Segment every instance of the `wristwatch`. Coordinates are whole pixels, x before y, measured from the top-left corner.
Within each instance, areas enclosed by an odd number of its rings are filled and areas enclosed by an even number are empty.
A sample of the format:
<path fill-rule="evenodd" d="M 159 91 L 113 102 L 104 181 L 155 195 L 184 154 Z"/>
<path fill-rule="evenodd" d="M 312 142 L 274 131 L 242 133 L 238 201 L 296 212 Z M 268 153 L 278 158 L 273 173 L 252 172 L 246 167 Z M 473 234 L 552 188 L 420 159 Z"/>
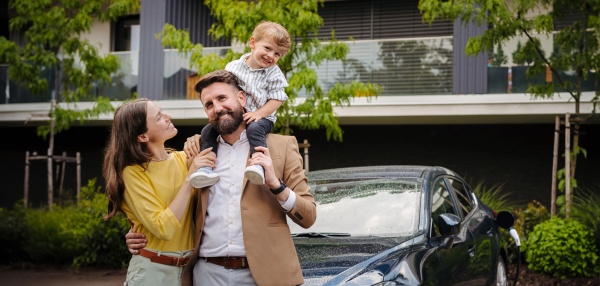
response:
<path fill-rule="evenodd" d="M 280 193 L 285 190 L 286 186 L 287 187 L 282 180 L 283 179 L 279 179 L 279 181 L 281 185 L 279 188 L 274 189 L 270 189 L 271 192 L 275 195 L 279 194 Z"/>

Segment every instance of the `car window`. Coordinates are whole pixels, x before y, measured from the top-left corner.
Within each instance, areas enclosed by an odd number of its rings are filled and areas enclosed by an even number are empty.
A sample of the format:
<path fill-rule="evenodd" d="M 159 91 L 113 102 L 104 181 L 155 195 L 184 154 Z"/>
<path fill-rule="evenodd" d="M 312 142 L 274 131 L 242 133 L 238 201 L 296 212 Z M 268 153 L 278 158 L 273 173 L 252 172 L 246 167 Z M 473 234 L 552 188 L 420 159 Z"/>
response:
<path fill-rule="evenodd" d="M 431 202 L 432 205 L 431 208 L 432 237 L 442 236 L 437 227 L 437 221 L 440 214 L 447 213 L 458 215 L 455 210 L 450 193 L 450 192 L 443 179 L 438 179 L 433 187 Z"/>
<path fill-rule="evenodd" d="M 314 194 L 317 206 L 317 218 L 315 224 L 308 229 L 304 229 L 292 222 L 288 221 L 292 234 L 311 232 L 324 233 L 345 233 L 355 236 L 404 236 L 416 233 L 421 212 L 421 182 L 416 179 L 376 179 L 337 181 L 328 181 L 324 179 L 316 183 L 308 181 Z"/>
<path fill-rule="evenodd" d="M 472 201 L 472 197 L 466 187 L 461 181 L 452 178 L 448 178 L 457 197 L 461 212 L 463 217 L 469 214 L 473 209 L 474 202 Z"/>

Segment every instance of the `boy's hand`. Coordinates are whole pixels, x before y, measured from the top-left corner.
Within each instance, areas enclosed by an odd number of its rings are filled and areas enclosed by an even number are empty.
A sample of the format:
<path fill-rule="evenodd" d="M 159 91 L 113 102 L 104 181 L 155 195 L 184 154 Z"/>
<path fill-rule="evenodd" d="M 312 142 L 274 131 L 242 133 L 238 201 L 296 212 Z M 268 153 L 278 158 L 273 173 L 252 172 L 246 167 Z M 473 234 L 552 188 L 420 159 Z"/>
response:
<path fill-rule="evenodd" d="M 248 124 L 252 122 L 255 122 L 263 118 L 263 116 L 262 116 L 256 112 L 247 112 L 243 114 L 244 121 Z"/>

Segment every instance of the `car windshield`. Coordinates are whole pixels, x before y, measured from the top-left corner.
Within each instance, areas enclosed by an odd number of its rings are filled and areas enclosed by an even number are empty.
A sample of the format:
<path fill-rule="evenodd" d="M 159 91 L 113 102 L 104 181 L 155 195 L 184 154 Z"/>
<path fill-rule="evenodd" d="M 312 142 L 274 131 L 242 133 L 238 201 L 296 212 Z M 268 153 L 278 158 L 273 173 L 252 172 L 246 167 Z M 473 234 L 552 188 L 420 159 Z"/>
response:
<path fill-rule="evenodd" d="M 421 187 L 420 181 L 416 179 L 406 179 L 384 178 L 386 179 L 355 179 L 333 180 L 320 180 L 316 182 L 309 182 L 317 203 L 317 219 L 314 225 L 308 229 L 304 229 L 288 220 L 292 234 L 313 233 L 336 234 L 345 234 L 353 236 L 405 236 L 413 234 L 417 231 L 420 211 Z"/>

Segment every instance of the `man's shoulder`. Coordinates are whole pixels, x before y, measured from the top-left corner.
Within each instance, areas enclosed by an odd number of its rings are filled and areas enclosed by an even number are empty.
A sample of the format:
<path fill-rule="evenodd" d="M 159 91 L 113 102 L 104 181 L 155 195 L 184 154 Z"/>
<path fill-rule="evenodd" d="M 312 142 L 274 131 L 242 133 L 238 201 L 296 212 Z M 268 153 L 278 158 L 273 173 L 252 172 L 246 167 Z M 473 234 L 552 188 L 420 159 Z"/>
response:
<path fill-rule="evenodd" d="M 267 141 L 279 142 L 284 141 L 294 140 L 296 143 L 297 141 L 295 137 L 296 136 L 285 135 L 269 133 L 267 136 Z"/>

